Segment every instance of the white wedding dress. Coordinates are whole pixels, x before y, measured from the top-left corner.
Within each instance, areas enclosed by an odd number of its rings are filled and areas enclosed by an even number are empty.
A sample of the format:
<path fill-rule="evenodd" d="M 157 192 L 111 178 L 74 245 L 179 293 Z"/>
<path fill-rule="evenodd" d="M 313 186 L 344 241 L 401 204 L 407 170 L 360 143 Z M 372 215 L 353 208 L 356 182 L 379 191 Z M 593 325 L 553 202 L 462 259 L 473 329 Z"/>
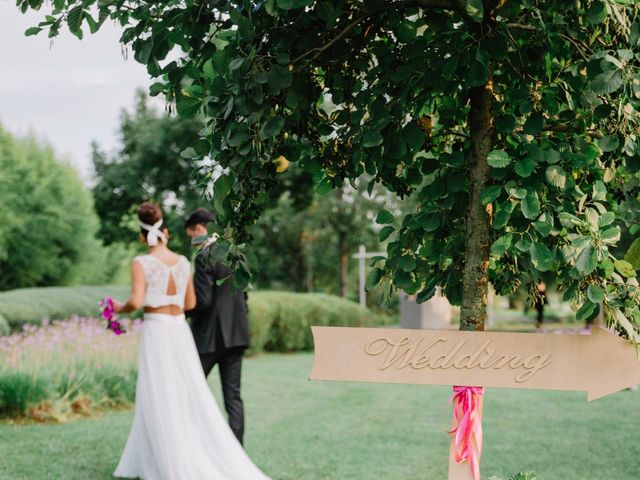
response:
<path fill-rule="evenodd" d="M 269 480 L 266 476 L 254 465 L 232 432 L 211 391 L 204 376 L 191 331 L 183 315 L 145 314 L 141 335 L 134 421 L 123 454 L 113 476 L 149 480 Z M 157 307 L 171 304 L 183 307 L 185 295 L 191 272 L 188 260 L 183 256 L 174 266 L 168 266 L 152 255 L 144 255 L 134 259 L 142 264 L 146 283 L 145 306 Z M 171 283 L 175 284 L 176 295 L 167 295 Z"/>

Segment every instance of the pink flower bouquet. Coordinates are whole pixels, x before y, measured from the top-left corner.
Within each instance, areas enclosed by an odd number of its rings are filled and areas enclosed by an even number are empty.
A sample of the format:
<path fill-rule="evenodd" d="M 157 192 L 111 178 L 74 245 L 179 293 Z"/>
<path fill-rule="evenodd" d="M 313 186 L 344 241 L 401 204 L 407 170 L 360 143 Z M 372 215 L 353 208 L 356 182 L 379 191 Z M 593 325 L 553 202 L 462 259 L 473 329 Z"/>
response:
<path fill-rule="evenodd" d="M 116 335 L 120 335 L 126 332 L 124 328 L 120 323 L 116 314 L 112 297 L 108 296 L 100 301 L 99 305 L 101 309 L 101 317 L 107 321 L 107 329 L 112 330 Z"/>

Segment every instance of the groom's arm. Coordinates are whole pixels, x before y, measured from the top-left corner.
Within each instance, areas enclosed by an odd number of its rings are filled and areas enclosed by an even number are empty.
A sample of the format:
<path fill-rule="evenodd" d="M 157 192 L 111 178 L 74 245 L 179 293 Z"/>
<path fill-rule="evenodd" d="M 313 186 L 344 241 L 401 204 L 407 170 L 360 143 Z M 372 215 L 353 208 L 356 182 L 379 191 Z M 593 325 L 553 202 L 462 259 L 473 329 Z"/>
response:
<path fill-rule="evenodd" d="M 213 297 L 215 285 L 215 264 L 207 259 L 205 255 L 197 257 L 196 261 L 194 279 L 194 284 L 196 296 L 196 308 L 190 312 L 193 313 L 200 313 L 211 309 L 213 305 Z"/>

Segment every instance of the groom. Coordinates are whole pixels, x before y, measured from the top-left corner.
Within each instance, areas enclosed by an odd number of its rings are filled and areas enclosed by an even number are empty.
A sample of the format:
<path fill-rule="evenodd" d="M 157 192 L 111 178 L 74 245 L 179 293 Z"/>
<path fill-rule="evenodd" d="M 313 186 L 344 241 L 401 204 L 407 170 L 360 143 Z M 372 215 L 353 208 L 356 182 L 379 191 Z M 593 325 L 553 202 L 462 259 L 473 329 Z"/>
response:
<path fill-rule="evenodd" d="M 242 358 L 245 350 L 249 345 L 248 311 L 245 292 L 234 292 L 230 279 L 224 283 L 218 282 L 230 276 L 232 272 L 226 265 L 215 261 L 209 253 L 213 242 L 208 242 L 196 256 L 194 280 L 197 301 L 196 308 L 188 313 L 192 320 L 191 327 L 204 372 L 207 377 L 215 365 L 219 364 L 223 396 L 230 427 L 242 445 L 244 430 L 244 411 L 240 391 Z M 214 221 L 214 216 L 203 207 L 193 212 L 186 221 L 184 226 L 187 234 L 192 240 L 197 237 L 208 235 L 207 223 Z"/>

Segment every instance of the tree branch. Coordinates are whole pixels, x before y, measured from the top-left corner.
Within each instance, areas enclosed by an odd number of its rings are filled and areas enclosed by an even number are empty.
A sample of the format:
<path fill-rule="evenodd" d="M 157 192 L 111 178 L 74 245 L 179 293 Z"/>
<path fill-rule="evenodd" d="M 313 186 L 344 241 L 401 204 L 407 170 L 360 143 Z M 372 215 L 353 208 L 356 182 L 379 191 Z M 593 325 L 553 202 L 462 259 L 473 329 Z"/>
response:
<path fill-rule="evenodd" d="M 368 17 L 368 15 L 362 15 L 349 24 L 330 41 L 327 43 L 319 47 L 316 47 L 304 53 L 292 60 L 291 64 L 294 64 L 312 54 L 316 54 L 310 59 L 313 60 L 340 40 L 356 27 L 358 24 Z"/>
<path fill-rule="evenodd" d="M 416 6 L 422 8 L 429 9 L 433 9 L 456 10 L 457 8 L 456 3 L 451 0 L 406 0 L 404 3 L 408 6 Z"/>
<path fill-rule="evenodd" d="M 507 26 L 509 28 L 524 30 L 529 31 L 537 31 L 537 27 L 530 25 L 518 23 L 508 23 Z"/>
<path fill-rule="evenodd" d="M 448 10 L 457 12 L 466 19 L 465 0 L 406 0 L 403 2 L 398 2 L 388 3 L 383 9 L 400 5 L 410 6 L 414 6 L 426 9 L 433 9 Z M 330 48 L 343 38 L 349 33 L 359 24 L 364 20 L 373 15 L 373 13 L 368 14 L 364 14 L 358 17 L 349 24 L 331 40 L 325 44 L 319 47 L 315 47 L 300 55 L 292 60 L 291 65 L 295 64 L 313 54 L 313 57 L 309 60 L 312 61 L 324 52 Z"/>

